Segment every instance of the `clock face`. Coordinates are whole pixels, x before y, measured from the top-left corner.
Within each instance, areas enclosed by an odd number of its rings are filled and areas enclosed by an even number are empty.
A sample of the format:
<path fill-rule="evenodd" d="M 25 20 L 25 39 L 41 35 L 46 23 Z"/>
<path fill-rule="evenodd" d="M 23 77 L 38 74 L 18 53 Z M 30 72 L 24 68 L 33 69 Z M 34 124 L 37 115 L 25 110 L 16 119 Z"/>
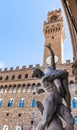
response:
<path fill-rule="evenodd" d="M 47 56 L 46 63 L 50 65 L 51 65 L 51 56 L 49 56 L 48 58 Z M 55 63 L 59 62 L 58 61 L 58 58 L 55 54 Z"/>

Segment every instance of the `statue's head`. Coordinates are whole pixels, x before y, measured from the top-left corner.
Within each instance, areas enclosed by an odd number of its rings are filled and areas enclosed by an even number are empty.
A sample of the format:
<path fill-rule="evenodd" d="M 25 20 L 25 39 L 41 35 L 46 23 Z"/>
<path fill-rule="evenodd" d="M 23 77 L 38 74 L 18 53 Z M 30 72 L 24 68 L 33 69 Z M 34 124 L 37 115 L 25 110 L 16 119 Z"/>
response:
<path fill-rule="evenodd" d="M 32 75 L 37 78 L 42 78 L 43 75 L 44 77 L 44 72 L 38 68 L 35 68 Z"/>

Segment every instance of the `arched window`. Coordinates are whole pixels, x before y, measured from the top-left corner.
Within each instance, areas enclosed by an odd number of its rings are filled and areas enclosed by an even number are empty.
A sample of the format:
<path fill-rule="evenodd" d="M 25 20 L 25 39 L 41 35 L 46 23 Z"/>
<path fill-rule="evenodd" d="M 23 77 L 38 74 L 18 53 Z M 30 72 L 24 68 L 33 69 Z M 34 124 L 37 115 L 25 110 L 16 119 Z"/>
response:
<path fill-rule="evenodd" d="M 7 93 L 7 90 L 8 86 L 6 84 L 4 87 L 4 93 Z"/>
<path fill-rule="evenodd" d="M 74 81 L 72 80 L 68 83 L 70 84 L 74 84 Z"/>
<path fill-rule="evenodd" d="M 34 82 L 32 85 L 32 92 L 36 92 L 36 84 Z"/>
<path fill-rule="evenodd" d="M 19 107 L 25 107 L 26 103 L 25 99 L 23 98 L 21 99 L 20 99 L 19 103 Z"/>
<path fill-rule="evenodd" d="M 26 85 L 24 83 L 22 86 L 22 92 L 26 92 Z"/>
<path fill-rule="evenodd" d="M 16 93 L 16 85 L 14 85 L 13 88 L 13 93 Z"/>
<path fill-rule="evenodd" d="M 75 116 L 74 119 L 74 124 L 76 124 L 77 126 L 77 116 Z"/>
<path fill-rule="evenodd" d="M 3 93 L 4 91 L 4 90 L 3 86 L 0 86 L 0 93 Z"/>
<path fill-rule="evenodd" d="M 5 126 L 2 126 L 1 130 L 8 130 L 8 126 L 7 125 L 3 125 Z"/>
<path fill-rule="evenodd" d="M 72 108 L 77 108 L 77 98 L 73 98 L 75 99 L 72 99 Z"/>
<path fill-rule="evenodd" d="M 18 77 L 18 79 L 21 79 L 21 73 Z"/>
<path fill-rule="evenodd" d="M 0 107 L 2 107 L 3 103 L 3 99 L 0 99 Z"/>
<path fill-rule="evenodd" d="M 34 98 L 32 101 L 32 107 L 36 107 L 37 106 L 37 102 Z"/>
<path fill-rule="evenodd" d="M 8 74 L 5 78 L 5 80 L 8 80 L 9 78 Z"/>
<path fill-rule="evenodd" d="M 29 84 L 27 84 L 27 92 L 31 92 L 31 85 Z"/>
<path fill-rule="evenodd" d="M 2 78 L 4 77 L 0 76 L 0 80 L 4 79 Z"/>
<path fill-rule="evenodd" d="M 21 84 L 18 84 L 17 88 L 17 92 L 20 93 L 21 93 Z"/>
<path fill-rule="evenodd" d="M 8 107 L 13 107 L 14 105 L 14 99 L 9 99 L 8 102 Z"/>
<path fill-rule="evenodd" d="M 28 74 L 25 74 L 25 78 L 28 78 Z"/>
<path fill-rule="evenodd" d="M 21 127 L 19 126 L 17 126 L 13 129 L 16 130 L 21 130 Z"/>
<path fill-rule="evenodd" d="M 15 75 L 13 75 L 11 79 L 13 79 L 11 80 L 15 79 Z"/>

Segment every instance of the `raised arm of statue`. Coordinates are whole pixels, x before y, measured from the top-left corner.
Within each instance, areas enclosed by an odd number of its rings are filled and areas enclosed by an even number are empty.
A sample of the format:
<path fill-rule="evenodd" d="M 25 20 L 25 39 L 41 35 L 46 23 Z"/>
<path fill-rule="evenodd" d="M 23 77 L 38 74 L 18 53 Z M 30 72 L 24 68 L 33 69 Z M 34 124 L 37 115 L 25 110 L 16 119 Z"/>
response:
<path fill-rule="evenodd" d="M 44 46 L 47 47 L 49 49 L 51 57 L 51 61 L 49 62 L 51 62 L 51 66 L 52 66 L 54 70 L 55 68 L 55 64 L 54 53 L 52 49 L 51 48 L 50 44 Z"/>

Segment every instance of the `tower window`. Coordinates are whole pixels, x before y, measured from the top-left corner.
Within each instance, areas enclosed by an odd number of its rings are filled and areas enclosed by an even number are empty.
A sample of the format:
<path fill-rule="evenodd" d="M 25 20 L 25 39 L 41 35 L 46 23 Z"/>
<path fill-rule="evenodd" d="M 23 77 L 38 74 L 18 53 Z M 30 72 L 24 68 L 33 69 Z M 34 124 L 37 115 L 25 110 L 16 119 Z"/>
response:
<path fill-rule="evenodd" d="M 59 18 L 56 16 L 52 16 L 51 18 L 51 22 L 52 20 L 53 22 L 57 20 Z"/>

